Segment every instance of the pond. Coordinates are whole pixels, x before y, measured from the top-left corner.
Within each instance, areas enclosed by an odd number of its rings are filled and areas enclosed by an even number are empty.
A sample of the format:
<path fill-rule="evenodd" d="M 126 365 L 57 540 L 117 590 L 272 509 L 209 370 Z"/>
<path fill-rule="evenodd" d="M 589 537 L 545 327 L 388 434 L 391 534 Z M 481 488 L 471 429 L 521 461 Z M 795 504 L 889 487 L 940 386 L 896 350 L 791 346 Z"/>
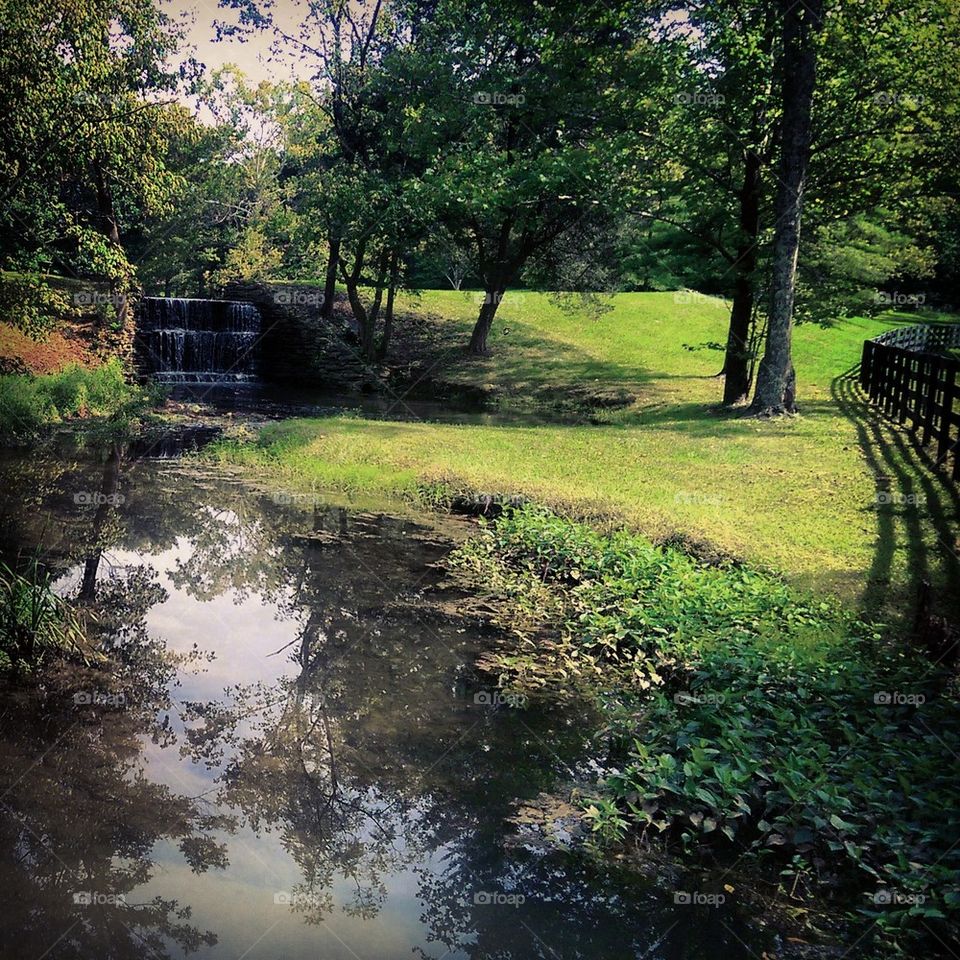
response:
<path fill-rule="evenodd" d="M 482 425 L 525 426 L 576 424 L 595 422 L 602 411 L 590 408 L 565 410 L 542 407 L 536 410 L 493 406 L 479 399 L 457 397 L 440 400 L 411 396 L 408 390 L 385 387 L 383 393 L 340 393 L 259 380 L 219 383 L 186 383 L 164 384 L 162 389 L 173 403 L 196 407 L 211 414 L 226 413 L 273 419 L 292 417 L 324 417 L 344 414 L 373 420 L 418 421 Z"/>
<path fill-rule="evenodd" d="M 676 879 L 644 878 L 590 852 L 579 833 L 570 790 L 595 778 L 593 720 L 577 707 L 525 707 L 504 700 L 473 664 L 495 636 L 463 609 L 468 599 L 446 580 L 441 561 L 470 528 L 461 521 L 405 515 L 402 507 L 375 513 L 252 486 L 240 477 L 136 449 L 60 450 L 47 455 L 7 455 L 3 462 L 1 548 L 7 560 L 35 554 L 55 572 L 58 592 L 75 600 L 115 666 L 110 670 L 60 666 L 5 691 L 0 749 L 4 956 L 23 958 L 239 958 L 263 960 L 434 958 L 735 958 L 761 955 L 764 948 L 730 897 L 723 906 L 678 902 Z"/>

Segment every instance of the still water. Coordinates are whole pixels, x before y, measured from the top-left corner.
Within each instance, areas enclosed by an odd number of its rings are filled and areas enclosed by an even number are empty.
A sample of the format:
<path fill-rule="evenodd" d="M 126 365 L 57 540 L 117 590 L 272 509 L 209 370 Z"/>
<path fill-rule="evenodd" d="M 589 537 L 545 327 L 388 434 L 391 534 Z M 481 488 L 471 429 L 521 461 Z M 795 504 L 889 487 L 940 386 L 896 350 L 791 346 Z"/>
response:
<path fill-rule="evenodd" d="M 4 958 L 226 958 L 250 960 L 392 960 L 396 958 L 744 958 L 764 951 L 731 902 L 721 908 L 674 903 L 678 880 L 638 876 L 590 854 L 579 835 L 570 789 L 591 783 L 601 751 L 590 714 L 571 706 L 519 709 L 503 701 L 473 663 L 496 637 L 462 610 L 467 599 L 445 580 L 441 561 L 469 528 L 465 523 L 358 510 L 250 486 L 238 478 L 134 449 L 7 456 L 0 469 L 0 546 L 8 562 L 36 555 L 54 572 L 58 591 L 76 602 L 115 669 L 61 667 L 4 691 L 0 735 L 0 879 L 4 901 L 0 929 Z"/>

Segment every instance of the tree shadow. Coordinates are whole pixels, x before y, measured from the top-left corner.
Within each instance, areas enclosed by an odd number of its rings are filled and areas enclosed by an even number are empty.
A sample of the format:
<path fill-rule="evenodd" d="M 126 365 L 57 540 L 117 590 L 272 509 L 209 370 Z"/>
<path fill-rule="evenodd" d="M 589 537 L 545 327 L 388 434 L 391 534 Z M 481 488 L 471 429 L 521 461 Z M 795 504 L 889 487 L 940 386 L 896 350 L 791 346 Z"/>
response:
<path fill-rule="evenodd" d="M 719 400 L 709 401 L 699 399 L 679 402 L 671 399 L 652 403 L 630 411 L 628 415 L 624 417 L 623 424 L 633 427 L 661 427 L 669 429 L 683 423 L 683 432 L 692 436 L 715 436 L 717 425 L 723 423 L 735 424 L 749 420 L 746 407 L 724 407 L 720 405 Z"/>
<path fill-rule="evenodd" d="M 399 366 L 410 365 L 419 372 L 428 371 L 431 378 L 454 382 L 486 379 L 495 381 L 507 390 L 572 388 L 596 381 L 604 387 L 635 387 L 663 376 L 634 362 L 620 361 L 596 355 L 587 347 L 573 343 L 514 317 L 504 317 L 491 334 L 490 352 L 483 356 L 470 355 L 465 349 L 465 337 L 469 335 L 470 324 L 451 321 L 436 313 L 417 314 L 406 312 L 397 314 L 395 325 L 400 334 L 391 362 Z"/>
<path fill-rule="evenodd" d="M 832 380 L 831 393 L 837 409 L 853 424 L 860 448 L 876 483 L 875 512 L 877 533 L 876 546 L 861 604 L 868 613 L 897 610 L 906 622 L 915 615 L 919 586 L 924 580 L 933 584 L 933 609 L 952 620 L 960 619 L 960 524 L 960 492 L 945 474 L 939 472 L 935 460 L 912 433 L 871 405 L 858 382 L 858 364 Z M 906 595 L 892 596 L 890 586 L 897 552 L 904 551 L 907 575 Z M 937 537 L 933 541 L 926 523 Z"/>

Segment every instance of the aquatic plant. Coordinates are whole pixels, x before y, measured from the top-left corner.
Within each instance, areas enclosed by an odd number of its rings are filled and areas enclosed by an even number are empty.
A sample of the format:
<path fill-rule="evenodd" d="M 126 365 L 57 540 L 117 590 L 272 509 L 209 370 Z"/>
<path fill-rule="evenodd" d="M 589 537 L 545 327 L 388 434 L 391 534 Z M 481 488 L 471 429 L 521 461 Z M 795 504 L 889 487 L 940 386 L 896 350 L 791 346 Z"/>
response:
<path fill-rule="evenodd" d="M 5 564 L 0 564 L 0 671 L 16 670 L 27 671 L 36 667 L 50 654 L 79 656 L 86 660 L 89 656 L 83 630 L 73 609 L 52 590 L 49 575 L 34 561 L 20 574 Z"/>

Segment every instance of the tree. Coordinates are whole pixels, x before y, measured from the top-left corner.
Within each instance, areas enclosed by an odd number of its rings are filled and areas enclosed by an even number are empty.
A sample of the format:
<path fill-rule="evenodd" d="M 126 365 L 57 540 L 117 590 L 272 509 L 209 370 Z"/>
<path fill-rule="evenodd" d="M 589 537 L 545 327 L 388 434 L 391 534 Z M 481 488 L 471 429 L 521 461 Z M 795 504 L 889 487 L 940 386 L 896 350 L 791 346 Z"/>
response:
<path fill-rule="evenodd" d="M 796 408 L 790 343 L 797 289 L 801 210 L 807 209 L 814 236 L 824 239 L 823 228 L 836 230 L 839 224 L 855 225 L 858 217 L 877 218 L 894 209 L 899 242 L 884 242 L 887 251 L 900 250 L 894 273 L 928 271 L 927 258 L 903 233 L 903 225 L 918 234 L 917 211 L 928 210 L 923 219 L 932 220 L 931 192 L 937 190 L 945 156 L 941 134 L 951 126 L 960 58 L 957 9 L 950 3 L 890 3 L 877 1 L 850 6 L 819 3 L 781 11 L 782 38 L 780 163 L 772 262 L 768 334 L 753 404 L 756 414 L 788 412 Z M 816 84 L 818 70 L 829 82 Z M 889 226 L 881 232 L 894 236 Z"/>
<path fill-rule="evenodd" d="M 808 225 L 803 258 L 799 262 L 794 321 L 830 324 L 843 317 L 869 315 L 888 309 L 895 297 L 894 290 L 902 283 L 912 284 L 935 273 L 936 256 L 932 248 L 918 244 L 907 232 L 896 228 L 897 218 L 888 210 L 881 209 L 868 214 L 857 214 L 847 220 Z"/>
<path fill-rule="evenodd" d="M 451 0 L 437 5 L 434 16 L 418 33 L 415 48 L 425 68 L 420 86 L 409 89 L 407 109 L 436 141 L 436 159 L 425 178 L 438 195 L 441 222 L 456 236 L 469 236 L 485 294 L 470 340 L 471 353 L 486 353 L 489 333 L 504 293 L 534 254 L 545 249 L 598 206 L 614 205 L 623 168 L 642 165 L 642 147 L 637 147 L 634 129 L 656 113 L 656 102 L 635 94 L 657 75 L 658 62 L 633 10 L 590 2 L 533 8 L 507 0 L 477 3 Z"/>
<path fill-rule="evenodd" d="M 439 224 L 429 235 L 419 252 L 423 270 L 432 278 L 445 279 L 453 290 L 460 290 L 464 281 L 474 268 L 474 261 L 472 247 L 468 238 L 463 236 L 458 237 L 448 228 Z"/>
<path fill-rule="evenodd" d="M 228 162 L 236 132 L 224 126 L 205 125 L 195 120 L 185 106 L 172 108 L 182 112 L 183 122 L 175 124 L 175 131 L 168 139 L 165 162 L 179 177 L 178 183 L 167 206 L 146 216 L 126 233 L 124 245 L 129 262 L 136 264 L 139 281 L 147 292 L 170 297 L 180 295 L 200 296 L 206 292 L 208 275 L 223 265 L 232 244 L 235 217 L 240 201 L 237 191 L 237 171 Z"/>
<path fill-rule="evenodd" d="M 311 4 L 297 34 L 289 33 L 274 20 L 272 0 L 226 0 L 225 5 L 241 11 L 241 25 L 223 31 L 240 34 L 246 29 L 271 29 L 279 46 L 310 60 L 316 67 L 312 102 L 324 114 L 329 124 L 318 131 L 313 150 L 304 152 L 304 187 L 313 201 L 313 213 L 324 227 L 327 254 L 322 315 L 331 317 L 338 271 L 346 286 L 351 309 L 359 328 L 364 356 L 371 363 L 377 356 L 375 332 L 385 285 L 389 283 L 387 315 L 391 315 L 400 256 L 395 244 L 379 236 L 378 221 L 396 221 L 383 207 L 384 198 L 402 193 L 397 185 L 407 154 L 384 149 L 384 125 L 395 124 L 399 112 L 395 97 L 386 97 L 377 83 L 386 57 L 403 41 L 395 12 L 380 0 L 371 5 L 340 0 Z M 372 280 L 375 290 L 373 304 L 366 306 L 359 291 L 365 280 L 372 247 L 379 243 Z M 372 203 L 361 191 L 371 188 L 378 196 Z"/>
<path fill-rule="evenodd" d="M 631 209 L 664 227 L 651 233 L 644 261 L 659 260 L 655 268 L 663 274 L 662 253 L 681 249 L 679 237 L 687 236 L 689 253 L 705 259 L 698 283 L 685 272 L 673 280 L 733 298 L 724 362 L 724 403 L 738 403 L 749 395 L 758 326 L 771 285 L 767 276 L 774 222 L 773 197 L 778 183 L 774 164 L 782 138 L 781 82 L 785 72 L 782 31 L 776 5 L 685 2 L 666 6 L 659 22 L 659 43 L 674 43 L 675 63 L 672 98 L 675 106 L 654 145 L 658 174 L 641 183 Z M 866 237 L 853 220 L 864 217 L 876 223 L 882 211 L 897 211 L 897 232 L 909 221 L 917 222 L 917 206 L 930 191 L 921 187 L 923 168 L 942 168 L 942 155 L 930 149 L 925 132 L 943 124 L 942 104 L 955 97 L 956 53 L 956 17 L 947 4 L 866 3 L 830 7 L 817 41 L 823 75 L 830 78 L 814 92 L 804 218 L 812 235 L 822 235 L 834 249 L 846 222 L 852 245 L 837 261 L 831 285 L 839 291 L 847 282 L 844 272 Z M 897 248 L 906 258 L 895 271 L 911 270 L 910 244 L 880 242 L 885 260 Z M 826 316 L 828 297 L 813 306 L 808 286 L 802 316 Z M 834 265 L 821 257 L 816 269 L 821 284 Z M 923 91 L 915 89 L 919 77 L 923 78 Z"/>
<path fill-rule="evenodd" d="M 798 306 L 800 317 L 823 316 L 834 287 L 849 277 L 873 275 L 873 287 L 892 281 L 918 282 L 933 271 L 934 248 L 946 248 L 946 237 L 939 236 L 940 215 L 955 205 L 956 189 L 957 96 L 956 77 L 960 71 L 960 10 L 949 0 L 920 4 L 864 2 L 853 9 L 843 5 L 828 11 L 819 49 L 820 73 L 831 81 L 820 85 L 815 101 L 805 217 L 814 246 L 798 267 L 806 290 Z M 811 289 L 811 275 L 815 271 L 819 290 Z M 829 257 L 822 256 L 825 244 L 833 249 Z M 886 268 L 887 277 L 876 275 Z"/>
<path fill-rule="evenodd" d="M 261 81 L 253 87 L 239 69 L 227 67 L 213 73 L 212 80 L 201 88 L 201 99 L 227 134 L 224 152 L 217 159 L 216 177 L 210 184 L 214 191 L 205 199 L 224 229 L 226 245 L 219 265 L 209 272 L 209 280 L 216 288 L 236 279 L 269 280 L 281 275 L 295 218 L 281 181 L 281 175 L 286 162 L 289 138 L 290 112 L 295 108 L 296 94 L 289 84 Z"/>
<path fill-rule="evenodd" d="M 797 266 L 800 245 L 802 204 L 807 172 L 812 132 L 811 118 L 816 78 L 816 36 L 823 24 L 823 0 L 800 4 L 779 0 L 783 42 L 783 73 L 781 84 L 782 113 L 778 186 L 776 194 L 770 301 L 765 351 L 758 370 L 756 390 L 752 406 L 754 413 L 765 415 L 795 412 L 795 374 L 792 362 L 791 345 Z"/>
<path fill-rule="evenodd" d="M 8 266 L 34 270 L 49 266 L 110 281 L 121 319 L 134 273 L 123 249 L 123 229 L 167 204 L 178 179 L 163 163 L 167 137 L 178 116 L 167 109 L 178 82 L 193 77 L 191 61 L 178 74 L 165 66 L 181 35 L 168 17 L 147 0 L 92 0 L 64 12 L 63 5 L 49 0 L 26 4 L 2 0 L 0 9 L 3 37 L 0 46 L 0 98 L 8 121 L 0 147 L 0 222 L 3 228 L 0 255 Z"/>
<path fill-rule="evenodd" d="M 671 113 L 652 145 L 657 161 L 657 174 L 638 185 L 631 207 L 641 217 L 657 221 L 691 238 L 694 252 L 707 261 L 696 286 L 700 289 L 714 289 L 731 296 L 731 311 L 723 365 L 725 405 L 746 401 L 750 389 L 759 259 L 768 202 L 768 175 L 778 122 L 773 83 L 776 45 L 775 14 L 771 4 L 745 6 L 735 2 L 666 4 L 657 23 L 658 43 L 669 48 L 672 66 Z"/>

